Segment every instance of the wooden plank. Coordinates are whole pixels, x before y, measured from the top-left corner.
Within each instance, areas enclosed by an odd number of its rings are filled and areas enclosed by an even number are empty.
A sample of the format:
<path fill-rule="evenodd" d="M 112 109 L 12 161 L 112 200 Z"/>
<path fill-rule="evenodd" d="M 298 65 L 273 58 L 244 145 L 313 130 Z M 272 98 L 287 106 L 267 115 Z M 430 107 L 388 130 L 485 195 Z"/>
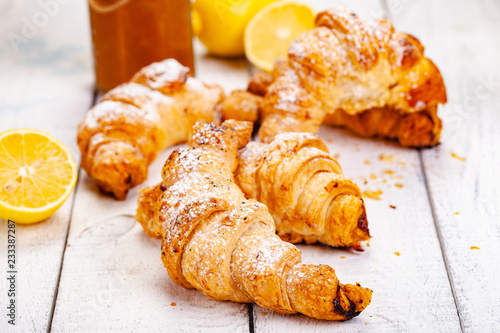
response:
<path fill-rule="evenodd" d="M 422 151 L 422 158 L 432 205 L 445 255 L 463 329 L 468 332 L 491 332 L 500 330 L 500 287 L 498 281 L 500 274 L 500 265 L 497 257 L 500 252 L 500 200 L 498 168 L 500 157 L 498 153 L 500 114 L 500 71 L 497 65 L 500 52 L 498 33 L 500 29 L 500 3 L 493 1 L 469 1 L 442 2 L 422 1 L 409 3 L 405 1 L 402 6 L 408 6 L 408 10 L 393 17 L 397 25 L 413 33 L 422 40 L 427 52 L 440 68 L 447 86 L 449 103 L 439 112 L 444 119 L 444 129 L 442 143 L 438 149 Z M 453 154 L 464 159 L 455 158 Z"/>
<path fill-rule="evenodd" d="M 72 219 L 52 328 L 52 332 L 80 331 L 84 332 L 139 331 L 155 332 L 159 331 L 249 332 L 248 305 L 226 302 L 218 302 L 210 299 L 198 291 L 185 289 L 176 285 L 170 278 L 161 260 L 159 240 L 149 239 L 134 218 L 138 190 L 144 186 L 158 183 L 164 162 L 175 147 L 162 153 L 149 168 L 149 176 L 146 183 L 131 190 L 125 202 L 119 202 L 100 194 L 94 182 L 82 172 L 74 207 Z M 244 60 L 225 61 L 205 55 L 197 43 L 197 77 L 208 82 L 222 82 L 226 91 L 245 87 L 248 81 L 247 65 Z"/>
<path fill-rule="evenodd" d="M 372 303 L 360 316 L 347 322 L 335 323 L 310 319 L 301 315 L 287 316 L 268 311 L 256 306 L 254 312 L 255 332 L 328 332 L 334 330 L 343 331 L 388 332 L 407 331 L 454 332 L 461 330 L 437 235 L 420 166 L 419 155 L 416 150 L 402 148 L 396 144 L 377 140 L 359 138 L 348 131 L 323 127 L 320 132 L 320 137 L 325 140 L 332 154 L 337 155 L 346 175 L 354 179 L 363 190 L 382 191 L 381 200 L 365 199 L 372 238 L 364 253 L 316 246 L 300 245 L 305 263 L 327 264 L 335 268 L 341 282 L 346 283 L 358 282 L 374 291 Z M 383 12 L 380 3 L 369 1 L 350 2 L 350 7 L 362 15 L 370 17 Z"/>
<path fill-rule="evenodd" d="M 5 40 L 0 46 L 0 102 L 0 131 L 19 127 L 40 129 L 49 132 L 67 145 L 78 163 L 79 155 L 75 140 L 75 126 L 91 103 L 93 92 L 87 20 L 84 2 L 73 2 L 53 8 L 53 17 L 49 17 L 46 23 L 32 31 L 32 36 L 23 35 L 24 18 L 33 25 L 33 16 L 42 17 L 44 12 L 36 0 L 22 2 L 14 1 L 3 2 L 0 6 L 0 34 Z M 17 270 L 16 301 L 17 315 L 16 326 L 8 325 L 5 311 L 8 301 L 6 288 L 7 282 L 0 283 L 0 304 L 3 310 L 0 325 L 0 332 L 39 332 L 47 330 L 53 310 L 54 297 L 56 292 L 73 199 L 73 194 L 62 207 L 47 221 L 32 225 L 16 225 L 16 252 Z M 7 264 L 7 223 L 1 220 L 0 233 L 0 277 L 5 281 Z M 13 33 L 26 39 L 18 45 L 8 42 Z M 75 29 L 67 29 L 68 22 L 74 25 Z"/>

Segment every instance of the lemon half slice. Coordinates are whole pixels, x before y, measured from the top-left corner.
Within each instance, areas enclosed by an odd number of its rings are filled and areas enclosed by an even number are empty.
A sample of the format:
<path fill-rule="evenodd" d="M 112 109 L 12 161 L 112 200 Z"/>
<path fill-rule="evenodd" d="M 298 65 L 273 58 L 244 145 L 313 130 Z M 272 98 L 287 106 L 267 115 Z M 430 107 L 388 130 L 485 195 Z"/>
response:
<path fill-rule="evenodd" d="M 306 31 L 314 28 L 314 10 L 308 5 L 303 3 L 292 1 L 280 1 L 271 4 L 265 7 L 254 16 L 249 22 L 245 30 L 245 53 L 249 61 L 258 68 L 267 72 L 271 72 L 274 61 L 278 56 L 286 56 L 291 43 L 294 40 L 301 34 Z"/>
<path fill-rule="evenodd" d="M 77 177 L 77 166 L 68 148 L 56 138 L 42 131 L 30 129 L 15 129 L 0 133 L 0 217 L 5 220 L 10 219 L 19 223 L 32 223 L 41 221 L 51 216 L 64 202 L 68 198 L 76 183 Z"/>

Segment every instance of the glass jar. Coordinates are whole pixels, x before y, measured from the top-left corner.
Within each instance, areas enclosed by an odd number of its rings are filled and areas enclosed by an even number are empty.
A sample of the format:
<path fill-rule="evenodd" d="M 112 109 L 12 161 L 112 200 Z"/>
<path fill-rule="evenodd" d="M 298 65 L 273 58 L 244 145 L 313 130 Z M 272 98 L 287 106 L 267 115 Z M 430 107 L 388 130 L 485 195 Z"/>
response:
<path fill-rule="evenodd" d="M 169 58 L 175 58 L 182 64 L 190 68 L 194 75 L 194 63 L 189 0 L 89 0 L 97 89 L 107 91 L 128 80 L 141 68 L 152 63 Z"/>

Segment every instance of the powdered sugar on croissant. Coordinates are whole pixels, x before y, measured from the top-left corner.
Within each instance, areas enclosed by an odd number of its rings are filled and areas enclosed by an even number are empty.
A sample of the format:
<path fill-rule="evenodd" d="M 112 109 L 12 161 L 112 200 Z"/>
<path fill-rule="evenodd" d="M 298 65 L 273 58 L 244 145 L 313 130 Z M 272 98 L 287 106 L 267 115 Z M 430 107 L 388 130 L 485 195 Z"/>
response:
<path fill-rule="evenodd" d="M 301 313 L 315 318 L 331 320 L 347 320 L 357 315 L 370 304 L 371 291 L 358 285 L 340 285 L 333 269 L 328 266 L 308 265 L 301 263 L 301 253 L 295 246 L 282 240 L 276 235 L 274 222 L 265 205 L 252 199 L 247 199 L 234 181 L 233 174 L 237 166 L 237 149 L 247 144 L 251 134 L 251 123 L 227 121 L 220 127 L 208 124 L 195 126 L 188 147 L 178 149 L 169 157 L 162 171 L 162 183 L 165 190 L 155 205 L 154 221 L 150 226 L 162 235 L 162 258 L 170 276 L 178 285 L 188 288 L 196 288 L 215 300 L 229 300 L 239 302 L 255 302 L 263 307 L 283 313 Z"/>

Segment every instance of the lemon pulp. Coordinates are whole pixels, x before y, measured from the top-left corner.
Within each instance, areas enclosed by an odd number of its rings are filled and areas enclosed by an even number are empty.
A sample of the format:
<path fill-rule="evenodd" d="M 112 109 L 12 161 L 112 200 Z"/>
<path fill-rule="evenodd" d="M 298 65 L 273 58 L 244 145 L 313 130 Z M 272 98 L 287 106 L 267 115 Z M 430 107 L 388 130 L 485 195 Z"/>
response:
<path fill-rule="evenodd" d="M 54 213 L 68 197 L 75 185 L 77 177 L 77 167 L 67 147 L 51 135 L 41 131 L 28 129 L 15 129 L 0 134 L 0 217 L 6 220 L 11 219 L 20 223 L 31 223 L 41 221 Z"/>
<path fill-rule="evenodd" d="M 245 53 L 249 61 L 255 66 L 262 70 L 269 72 L 271 71 L 275 59 L 280 56 L 286 56 L 289 47 L 292 41 L 296 39 L 299 35 L 308 30 L 314 28 L 314 10 L 306 4 L 293 1 L 279 1 L 266 6 L 253 17 L 248 24 L 245 30 Z"/>

